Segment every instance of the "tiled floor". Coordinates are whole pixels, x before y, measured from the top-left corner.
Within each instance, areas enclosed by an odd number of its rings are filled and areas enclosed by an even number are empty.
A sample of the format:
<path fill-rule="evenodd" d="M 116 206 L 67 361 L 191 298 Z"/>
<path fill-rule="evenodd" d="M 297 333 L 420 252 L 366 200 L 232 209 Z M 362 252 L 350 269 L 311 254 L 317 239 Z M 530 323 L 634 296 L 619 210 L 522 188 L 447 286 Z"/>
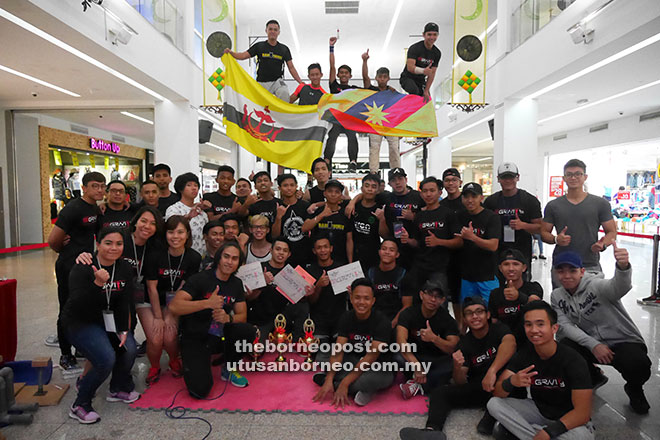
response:
<path fill-rule="evenodd" d="M 624 299 L 624 303 L 646 339 L 653 364 L 653 376 L 645 387 L 648 399 L 652 406 L 649 415 L 642 417 L 635 415 L 628 406 L 620 375 L 610 367 L 604 367 L 610 379 L 609 383 L 597 391 L 593 418 L 599 439 L 660 439 L 660 373 L 658 364 L 660 328 L 660 308 L 640 307 L 635 302 L 636 298 L 648 296 L 650 290 L 651 268 L 651 249 L 648 241 L 627 241 L 621 238 L 620 243 L 630 250 L 634 267 L 633 289 Z M 8 439 L 49 439 L 58 440 L 81 439 L 200 439 L 209 431 L 206 424 L 198 420 L 170 420 L 161 412 L 130 411 L 124 404 L 106 402 L 98 397 L 94 403 L 103 420 L 96 425 L 84 426 L 67 417 L 67 409 L 74 399 L 74 392 L 69 391 L 59 406 L 41 408 L 30 426 L 9 426 L 0 431 Z M 200 414 L 213 425 L 212 439 L 275 439 L 280 438 L 303 439 L 397 439 L 399 430 L 406 426 L 424 426 L 425 417 L 400 416 L 250 414 L 227 414 L 206 413 Z M 0 259 L 0 276 L 18 279 L 19 348 L 17 359 L 25 359 L 47 355 L 58 361 L 58 349 L 43 346 L 43 338 L 54 331 L 57 309 L 54 269 L 55 254 L 48 249 L 11 255 Z M 457 410 L 450 415 L 445 430 L 449 439 L 484 439 L 474 429 L 481 412 L 474 410 Z M 541 281 L 549 298 L 549 262 L 534 264 L 534 278 Z M 613 272 L 613 258 L 610 250 L 603 255 L 603 266 L 609 277 Z M 141 384 L 146 373 L 145 360 L 140 359 L 134 370 Z M 54 381 L 61 381 L 60 371 L 55 370 Z M 97 394 L 104 395 L 106 384 Z M 137 339 L 142 341 L 143 335 L 139 334 Z"/>

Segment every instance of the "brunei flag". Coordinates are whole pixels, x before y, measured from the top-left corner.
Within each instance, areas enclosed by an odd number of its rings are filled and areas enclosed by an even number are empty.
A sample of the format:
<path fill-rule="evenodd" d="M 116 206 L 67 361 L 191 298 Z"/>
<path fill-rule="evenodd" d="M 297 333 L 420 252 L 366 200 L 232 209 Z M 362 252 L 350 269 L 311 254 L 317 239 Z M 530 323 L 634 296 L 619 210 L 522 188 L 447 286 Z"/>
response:
<path fill-rule="evenodd" d="M 321 156 L 324 136 L 330 124 L 319 119 L 316 105 L 301 106 L 285 102 L 270 93 L 255 81 L 237 62 L 232 56 L 225 54 L 221 59 L 225 66 L 225 78 L 223 114 L 223 121 L 226 127 L 227 135 L 242 147 L 259 157 L 282 166 L 309 172 L 313 160 Z"/>
<path fill-rule="evenodd" d="M 405 95 L 391 90 L 383 91 L 376 91 L 365 89 L 349 89 L 335 95 L 324 95 L 317 106 L 320 117 L 324 120 L 354 131 L 388 136 L 405 137 L 437 137 L 435 110 L 431 101 L 425 103 L 422 97 L 415 95 Z"/>

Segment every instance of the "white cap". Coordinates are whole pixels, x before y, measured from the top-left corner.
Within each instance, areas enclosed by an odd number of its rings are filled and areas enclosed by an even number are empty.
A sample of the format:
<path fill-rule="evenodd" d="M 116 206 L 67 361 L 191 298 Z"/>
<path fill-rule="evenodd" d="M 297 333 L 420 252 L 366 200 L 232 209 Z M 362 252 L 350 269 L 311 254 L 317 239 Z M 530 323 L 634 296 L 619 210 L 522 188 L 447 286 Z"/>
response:
<path fill-rule="evenodd" d="M 513 163 L 511 162 L 505 162 L 498 166 L 497 175 L 500 176 L 506 174 L 510 174 L 519 175 L 518 167 Z"/>

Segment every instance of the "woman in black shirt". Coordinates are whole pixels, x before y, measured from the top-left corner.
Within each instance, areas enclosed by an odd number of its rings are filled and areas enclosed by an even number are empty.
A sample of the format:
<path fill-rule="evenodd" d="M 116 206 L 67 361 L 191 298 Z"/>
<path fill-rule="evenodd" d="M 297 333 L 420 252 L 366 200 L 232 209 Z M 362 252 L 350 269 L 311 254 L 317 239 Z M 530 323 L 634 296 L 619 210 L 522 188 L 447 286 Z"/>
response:
<path fill-rule="evenodd" d="M 99 421 L 100 417 L 91 406 L 91 401 L 100 386 L 112 372 L 107 400 L 113 402 L 120 401 L 131 404 L 141 396 L 134 389 L 131 371 L 136 355 L 136 343 L 129 329 L 129 305 L 132 292 L 132 270 L 129 264 L 121 259 L 124 245 L 124 237 L 121 229 L 113 227 L 102 228 L 97 237 L 97 252 L 92 265 L 76 264 L 71 271 L 69 277 L 69 296 L 63 312 L 63 318 L 69 338 L 73 345 L 84 354 L 92 367 L 80 380 L 77 397 L 70 409 L 69 416 L 84 424 L 90 424 Z"/>
<path fill-rule="evenodd" d="M 193 274 L 198 272 L 201 262 L 201 256 L 191 248 L 192 238 L 189 222 L 184 216 L 174 215 L 167 220 L 165 225 L 167 249 L 157 250 L 150 255 L 149 262 L 145 275 L 147 286 L 147 294 L 144 299 L 149 303 L 151 307 L 140 307 L 137 311 L 147 338 L 147 356 L 151 365 L 146 379 L 147 385 L 156 382 L 160 374 L 160 360 L 163 349 L 167 351 L 169 358 L 169 366 L 174 376 L 179 378 L 182 374 L 182 367 L 178 347 L 177 336 L 178 332 L 177 321 L 167 307 L 175 292 L 181 288 L 186 280 Z"/>

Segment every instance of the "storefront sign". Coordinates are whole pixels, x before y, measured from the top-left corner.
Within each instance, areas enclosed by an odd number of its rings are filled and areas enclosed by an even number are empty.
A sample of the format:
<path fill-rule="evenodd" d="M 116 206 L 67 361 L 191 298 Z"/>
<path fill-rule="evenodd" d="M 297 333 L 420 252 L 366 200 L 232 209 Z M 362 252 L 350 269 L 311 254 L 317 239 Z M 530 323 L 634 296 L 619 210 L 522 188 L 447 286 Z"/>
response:
<path fill-rule="evenodd" d="M 617 195 L 617 199 L 620 201 L 627 201 L 631 200 L 631 192 L 629 191 L 619 191 Z"/>
<path fill-rule="evenodd" d="M 73 152 L 74 153 L 71 153 L 72 158 L 72 162 L 73 166 L 78 167 L 79 165 L 79 161 L 77 153 Z"/>
<path fill-rule="evenodd" d="M 91 168 L 95 168 L 95 157 L 92 155 L 90 155 L 89 158 L 90 166 Z"/>
<path fill-rule="evenodd" d="M 109 157 L 105 156 L 107 157 L 104 157 L 104 167 L 106 170 L 109 169 Z"/>
<path fill-rule="evenodd" d="M 61 152 L 54 150 L 53 151 L 54 162 L 56 166 L 62 166 Z"/>
<path fill-rule="evenodd" d="M 102 140 L 97 140 L 93 138 L 90 138 L 90 148 L 98 150 L 111 152 L 115 154 L 120 154 L 120 148 L 118 144 L 114 143 L 109 143 Z"/>
<path fill-rule="evenodd" d="M 560 197 L 564 195 L 564 182 L 562 176 L 550 176 L 550 186 L 549 197 Z"/>

